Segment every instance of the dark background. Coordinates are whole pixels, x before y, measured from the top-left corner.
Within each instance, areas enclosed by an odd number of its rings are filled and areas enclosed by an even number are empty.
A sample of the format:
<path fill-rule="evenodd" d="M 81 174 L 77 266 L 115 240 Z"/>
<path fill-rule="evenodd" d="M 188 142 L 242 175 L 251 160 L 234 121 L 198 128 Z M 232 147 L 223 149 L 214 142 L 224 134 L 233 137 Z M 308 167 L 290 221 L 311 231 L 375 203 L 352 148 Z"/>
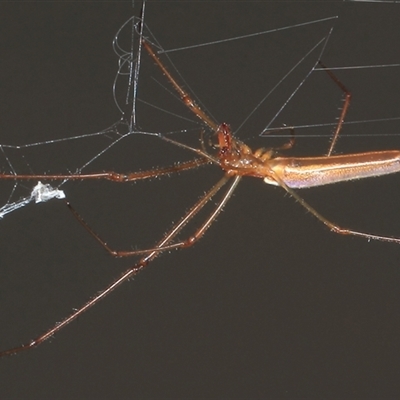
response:
<path fill-rule="evenodd" d="M 399 395 L 400 335 L 400 246 L 334 235 L 281 190 L 250 178 L 243 181 L 218 221 L 195 247 L 161 256 L 132 282 L 127 283 L 39 348 L 0 360 L 1 397 L 9 399 L 192 398 L 392 398 Z M 164 48 L 168 49 L 283 27 L 339 14 L 339 19 L 214 46 L 170 53 L 174 63 L 192 89 L 218 120 L 229 122 L 235 130 L 252 109 L 297 61 L 334 27 L 322 59 L 331 67 L 399 63 L 398 4 L 335 2 L 148 2 L 146 22 Z M 111 88 L 118 61 L 111 48 L 112 37 L 132 12 L 129 2 L 13 2 L 0 5 L 1 101 L 0 136 L 2 144 L 24 144 L 100 131 L 119 119 Z M 133 260 L 113 260 L 71 217 L 63 202 L 55 201 L 25 207 L 0 220 L 0 344 L 2 350 L 30 340 L 70 313 L 133 264 Z M 123 248 L 152 246 L 162 235 L 222 173 L 214 166 L 174 177 L 128 185 L 99 182 L 70 182 L 62 187 L 78 211 L 113 247 Z M 320 188 L 300 193 L 323 214 L 342 225 L 374 233 L 400 236 L 398 175 Z M 338 76 L 354 95 L 347 121 L 399 117 L 398 97 L 400 90 L 399 67 L 337 71 Z M 5 152 L 18 172 L 72 172 L 116 139 L 110 135 Z M 139 97 L 194 121 L 180 120 L 140 104 L 138 112 L 139 125 L 145 130 L 166 132 L 186 128 L 185 140 L 198 136 L 198 122 L 152 78 L 171 88 L 144 53 Z M 333 123 L 341 103 L 341 92 L 322 72 L 315 72 L 272 126 Z M 110 170 L 133 171 L 172 163 L 191 156 L 150 136 L 132 135 L 89 166 L 88 171 Z M 345 125 L 337 153 L 398 148 L 399 121 Z M 316 50 L 237 134 L 253 147 L 276 145 L 282 141 L 257 137 L 319 56 Z M 298 136 L 321 134 L 325 137 L 298 139 L 293 155 L 320 155 L 326 151 L 332 127 L 297 129 Z M 11 191 L 9 183 L 2 182 L 3 203 Z M 26 196 L 34 184 L 25 183 L 17 188 Z M 379 136 L 346 137 L 344 135 L 375 134 Z"/>

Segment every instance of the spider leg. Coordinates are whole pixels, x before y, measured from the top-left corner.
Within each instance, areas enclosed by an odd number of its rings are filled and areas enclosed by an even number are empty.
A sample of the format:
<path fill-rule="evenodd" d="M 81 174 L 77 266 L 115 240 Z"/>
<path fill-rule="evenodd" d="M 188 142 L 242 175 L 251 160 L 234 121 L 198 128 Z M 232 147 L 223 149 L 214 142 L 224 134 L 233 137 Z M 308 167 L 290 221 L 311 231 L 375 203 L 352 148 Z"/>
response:
<path fill-rule="evenodd" d="M 126 251 L 120 250 L 116 250 L 110 247 L 88 224 L 76 211 L 68 201 L 66 203 L 73 215 L 78 221 L 95 239 L 108 253 L 114 257 L 127 257 L 146 254 L 168 250 L 177 249 L 191 246 L 201 238 L 220 212 L 230 197 L 240 178 L 241 177 L 236 177 L 233 183 L 227 192 L 219 202 L 216 208 L 194 233 L 186 239 L 175 243 L 170 244 L 158 245 L 154 248 Z M 186 215 L 182 221 L 176 225 L 175 229 L 179 232 L 212 198 L 218 191 L 210 191 L 199 200 Z"/>
<path fill-rule="evenodd" d="M 331 156 L 338 139 L 342 126 L 350 104 L 352 95 L 350 91 L 343 85 L 333 72 L 328 69 L 320 60 L 319 65 L 325 70 L 330 77 L 336 84 L 344 93 L 344 102 L 343 107 L 341 111 L 335 131 L 328 151 L 327 156 Z"/>
<path fill-rule="evenodd" d="M 383 236 L 346 228 L 342 227 L 335 223 L 329 220 L 320 213 L 314 208 L 305 201 L 302 197 L 297 194 L 297 192 L 287 186 L 282 179 L 275 174 L 273 174 L 276 181 L 285 190 L 306 209 L 320 221 L 324 224 L 332 231 L 339 234 L 344 235 L 350 235 L 364 238 L 368 240 L 374 240 L 379 241 L 390 242 L 400 244 L 400 238 L 398 237 Z M 271 170 L 272 174 L 274 172 Z"/>
<path fill-rule="evenodd" d="M 202 131 L 200 137 L 200 142 L 202 149 L 199 149 L 192 147 L 180 142 L 162 135 L 158 136 L 162 139 L 177 146 L 193 152 L 207 159 L 211 162 L 219 165 L 220 164 L 217 158 L 214 157 L 206 152 L 204 144 L 204 134 Z"/>
<path fill-rule="evenodd" d="M 153 178 L 173 173 L 196 168 L 211 161 L 207 158 L 199 158 L 168 167 L 156 168 L 151 170 L 135 172 L 126 174 L 115 172 L 114 171 L 97 173 L 79 174 L 57 174 L 53 175 L 39 174 L 26 175 L 12 174 L 0 174 L 0 180 L 36 180 L 40 179 L 45 180 L 78 180 L 99 179 L 103 179 L 116 182 L 133 182 L 131 181 Z"/>
<path fill-rule="evenodd" d="M 344 122 L 345 117 L 348 111 L 351 101 L 352 94 L 345 86 L 328 67 L 323 64 L 322 61 L 318 61 L 318 63 L 325 71 L 337 86 L 343 91 L 344 95 L 344 102 L 332 139 L 326 156 L 331 156 L 335 147 Z M 276 129 L 263 131 L 262 136 L 275 131 L 279 131 L 283 130 L 290 129 L 292 137 L 289 142 L 278 148 L 275 150 L 282 150 L 291 149 L 295 143 L 294 128 L 289 128 L 284 127 Z"/>
<path fill-rule="evenodd" d="M 212 120 L 196 103 L 186 91 L 180 87 L 180 86 L 173 77 L 153 50 L 152 46 L 150 44 L 147 40 L 143 39 L 143 46 L 153 60 L 158 66 L 170 82 L 179 95 L 184 105 L 188 107 L 193 113 L 215 132 L 218 130 L 219 125 Z"/>
<path fill-rule="evenodd" d="M 27 343 L 11 349 L 0 352 L 0 357 L 11 355 L 36 347 L 51 337 L 105 297 L 127 280 L 131 279 L 144 269 L 148 264 L 164 251 L 168 249 L 168 245 L 182 229 L 228 181 L 231 178 L 226 174 L 222 179 L 209 190 L 162 239 L 157 244 L 153 250 L 132 267 L 128 269 L 113 282 L 94 297 L 59 323 L 58 323 L 41 335 Z M 193 236 L 199 239 L 215 220 L 222 209 L 231 196 L 241 178 L 237 175 L 215 209 Z M 193 244 L 194 240 L 184 246 L 179 247 L 187 247 Z"/>

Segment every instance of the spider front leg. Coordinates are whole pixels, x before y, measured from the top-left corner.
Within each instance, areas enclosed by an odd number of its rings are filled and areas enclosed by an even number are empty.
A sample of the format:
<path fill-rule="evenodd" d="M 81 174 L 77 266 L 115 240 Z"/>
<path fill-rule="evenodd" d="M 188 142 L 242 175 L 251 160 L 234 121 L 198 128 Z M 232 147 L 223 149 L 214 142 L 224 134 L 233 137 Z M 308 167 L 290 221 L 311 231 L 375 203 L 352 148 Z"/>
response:
<path fill-rule="evenodd" d="M 207 113 L 201 109 L 192 98 L 177 82 L 167 69 L 159 58 L 155 53 L 152 47 L 149 42 L 145 38 L 142 41 L 143 46 L 150 56 L 173 86 L 173 87 L 179 95 L 184 105 L 210 128 L 216 132 L 219 127 Z"/>

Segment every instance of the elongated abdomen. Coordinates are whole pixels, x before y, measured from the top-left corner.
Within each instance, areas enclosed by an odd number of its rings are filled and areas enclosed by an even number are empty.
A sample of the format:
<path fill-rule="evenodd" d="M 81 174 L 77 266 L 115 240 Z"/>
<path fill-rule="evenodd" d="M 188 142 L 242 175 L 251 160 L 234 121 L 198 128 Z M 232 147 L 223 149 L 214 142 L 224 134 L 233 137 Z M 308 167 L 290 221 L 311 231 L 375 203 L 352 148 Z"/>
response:
<path fill-rule="evenodd" d="M 302 158 L 288 157 L 279 157 L 266 162 L 267 168 L 280 179 L 290 188 L 307 188 L 340 182 L 378 176 L 400 172 L 400 151 L 396 150 L 383 151 L 341 155 L 326 157 L 306 157 Z M 279 184 L 271 176 L 264 179 L 266 183 L 275 185 Z"/>

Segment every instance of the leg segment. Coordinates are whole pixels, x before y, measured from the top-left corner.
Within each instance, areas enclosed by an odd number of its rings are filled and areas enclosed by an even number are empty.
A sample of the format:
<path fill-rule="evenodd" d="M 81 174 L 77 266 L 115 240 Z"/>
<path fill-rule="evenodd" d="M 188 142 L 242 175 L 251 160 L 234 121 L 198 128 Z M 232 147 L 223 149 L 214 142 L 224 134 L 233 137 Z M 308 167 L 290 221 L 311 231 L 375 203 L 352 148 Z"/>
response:
<path fill-rule="evenodd" d="M 128 251 L 115 250 L 108 245 L 86 222 L 76 211 L 69 202 L 65 202 L 73 215 L 79 222 L 111 256 L 119 258 L 120 257 L 127 257 L 152 253 L 154 252 L 158 253 L 167 250 L 176 249 L 190 246 L 200 239 L 215 219 L 228 200 L 231 195 L 231 191 L 235 188 L 240 178 L 236 176 L 233 185 L 233 189 L 230 188 L 219 203 L 215 209 L 200 227 L 196 230 L 194 234 L 187 239 L 179 242 L 166 244 L 162 246 L 158 245 L 154 248 Z M 176 228 L 180 230 L 208 203 L 221 187 L 216 190 L 214 188 L 201 198 L 197 204 L 188 212 L 183 222 L 178 224 Z"/>
<path fill-rule="evenodd" d="M 147 40 L 142 40 L 143 46 L 153 60 L 158 66 L 170 82 L 179 95 L 183 103 L 200 119 L 208 126 L 213 130 L 217 132 L 218 125 L 200 108 L 185 90 L 183 90 L 170 73 L 153 50 L 150 44 Z"/>
<path fill-rule="evenodd" d="M 330 77 L 338 86 L 344 93 L 345 95 L 343 107 L 340 114 L 338 122 L 328 151 L 327 156 L 331 156 L 338 139 L 339 134 L 342 128 L 343 123 L 349 107 L 351 100 L 351 93 L 327 67 L 319 60 L 319 65 L 327 72 Z"/>

